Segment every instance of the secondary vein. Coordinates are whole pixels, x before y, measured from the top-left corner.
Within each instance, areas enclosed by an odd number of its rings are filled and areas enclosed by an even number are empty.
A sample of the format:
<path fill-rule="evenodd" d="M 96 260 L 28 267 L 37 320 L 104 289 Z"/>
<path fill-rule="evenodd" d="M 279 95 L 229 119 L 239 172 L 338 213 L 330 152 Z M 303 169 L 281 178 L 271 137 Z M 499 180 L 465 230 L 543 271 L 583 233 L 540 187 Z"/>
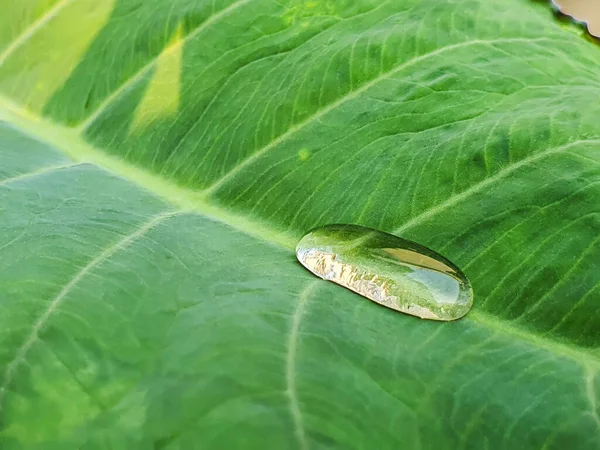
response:
<path fill-rule="evenodd" d="M 226 183 L 234 178 L 237 173 L 238 173 L 285 140 L 307 126 L 344 104 L 358 97 L 382 81 L 389 78 L 404 69 L 435 56 L 457 49 L 477 45 L 489 45 L 505 43 L 530 42 L 534 42 L 548 40 L 553 40 L 549 38 L 526 39 L 522 38 L 501 38 L 493 40 L 474 40 L 462 42 L 442 47 L 430 52 L 417 56 L 407 61 L 380 75 L 356 89 L 340 97 L 339 99 L 316 112 L 297 124 L 293 126 L 271 142 L 241 161 L 228 172 L 203 191 L 206 196 L 212 195 Z"/>
<path fill-rule="evenodd" d="M 549 156 L 582 144 L 595 144 L 600 145 L 600 140 L 596 139 L 580 140 L 571 142 L 564 145 L 539 152 L 521 160 L 514 164 L 508 165 L 493 175 L 475 184 L 458 194 L 451 196 L 443 202 L 423 211 L 394 230 L 393 234 L 399 234 L 419 224 L 441 212 L 459 203 L 465 199 L 477 193 L 499 181 L 521 168 L 539 160 Z"/>
<path fill-rule="evenodd" d="M 300 294 L 298 304 L 295 312 L 292 318 L 292 323 L 288 343 L 288 348 L 286 360 L 286 394 L 289 401 L 289 405 L 294 425 L 294 429 L 300 450 L 308 450 L 308 444 L 301 411 L 299 405 L 296 382 L 296 362 L 300 325 L 302 318 L 306 311 L 309 299 L 321 282 L 321 280 L 313 280 Z"/>
<path fill-rule="evenodd" d="M 20 34 L 5 50 L 0 56 L 0 68 L 6 60 L 19 48 L 23 45 L 36 33 L 42 28 L 64 8 L 76 0 L 61 0 L 37 20 L 35 21 Z"/>
<path fill-rule="evenodd" d="M 40 168 L 32 171 L 16 175 L 5 179 L 0 181 L 0 186 L 5 186 L 11 183 L 19 181 L 25 180 L 56 171 L 63 169 L 70 168 L 80 165 L 82 163 L 68 163 L 70 164 L 53 165 Z"/>
<path fill-rule="evenodd" d="M 2 411 L 4 398 L 16 371 L 21 364 L 25 362 L 28 352 L 38 339 L 40 332 L 47 323 L 49 319 L 56 311 L 62 302 L 78 283 L 90 272 L 103 263 L 116 253 L 126 248 L 150 230 L 167 219 L 184 212 L 181 210 L 158 214 L 152 218 L 143 225 L 105 249 L 94 258 L 84 267 L 74 275 L 71 279 L 52 300 L 45 311 L 34 324 L 31 331 L 17 351 L 14 358 L 7 364 L 0 388 L 0 412 Z"/>
<path fill-rule="evenodd" d="M 91 115 L 77 127 L 77 130 L 82 133 L 113 103 L 128 89 L 135 84 L 154 67 L 160 56 L 171 53 L 180 48 L 186 43 L 198 35 L 208 27 L 237 8 L 249 2 L 251 0 L 238 0 L 222 10 L 215 13 L 209 17 L 201 24 L 182 39 L 176 42 L 151 59 L 135 73 L 131 76 L 119 87 L 101 103 Z"/>

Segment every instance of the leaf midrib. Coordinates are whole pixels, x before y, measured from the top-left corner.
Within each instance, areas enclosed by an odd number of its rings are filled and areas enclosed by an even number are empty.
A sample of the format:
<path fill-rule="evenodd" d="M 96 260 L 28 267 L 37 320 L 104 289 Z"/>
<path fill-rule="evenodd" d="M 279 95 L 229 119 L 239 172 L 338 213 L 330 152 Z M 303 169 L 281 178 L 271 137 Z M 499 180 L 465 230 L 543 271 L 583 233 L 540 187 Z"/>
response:
<path fill-rule="evenodd" d="M 181 210 L 185 210 L 219 222 L 227 226 L 277 248 L 293 251 L 298 237 L 286 233 L 257 218 L 231 212 L 222 207 L 209 204 L 200 193 L 184 188 L 120 159 L 106 154 L 83 140 L 74 130 L 52 123 L 29 112 L 5 98 L 0 97 L 0 118 L 18 129 L 25 134 L 63 153 L 77 163 L 89 163 L 143 188 Z M 576 361 L 583 367 L 594 367 L 600 370 L 600 353 L 591 350 L 539 336 L 529 331 L 504 321 L 482 311 L 472 310 L 464 320 L 469 320 L 484 328 L 527 342 L 535 347 Z M 465 198 L 467 192 L 477 191 L 491 184 L 490 178 L 498 180 L 515 170 L 510 168 L 516 166 L 521 167 L 528 163 L 570 147 L 575 143 L 569 143 L 564 146 L 538 153 L 506 167 L 495 176 L 490 177 L 466 190 L 454 196 L 413 218 L 396 230 L 406 230 L 409 224 L 413 226 L 432 216 L 438 211 L 452 205 Z M 31 173 L 32 177 L 38 172 L 47 172 L 42 169 Z M 21 174 L 19 178 L 26 178 L 28 174 Z M 577 141 L 580 142 L 596 142 L 600 141 Z"/>

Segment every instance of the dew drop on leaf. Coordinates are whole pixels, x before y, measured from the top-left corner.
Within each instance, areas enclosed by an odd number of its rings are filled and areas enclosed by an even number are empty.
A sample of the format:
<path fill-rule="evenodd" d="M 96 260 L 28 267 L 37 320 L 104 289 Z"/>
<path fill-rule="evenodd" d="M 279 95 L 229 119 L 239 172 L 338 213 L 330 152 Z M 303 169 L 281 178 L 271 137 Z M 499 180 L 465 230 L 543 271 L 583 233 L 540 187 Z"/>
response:
<path fill-rule="evenodd" d="M 314 274 L 326 280 L 334 282 L 386 307 L 425 319 L 449 321 L 463 317 L 472 308 L 473 294 L 469 281 L 459 268 L 441 255 L 421 245 L 384 232 L 356 225 L 327 225 L 310 231 L 297 243 L 296 254 L 301 264 Z"/>

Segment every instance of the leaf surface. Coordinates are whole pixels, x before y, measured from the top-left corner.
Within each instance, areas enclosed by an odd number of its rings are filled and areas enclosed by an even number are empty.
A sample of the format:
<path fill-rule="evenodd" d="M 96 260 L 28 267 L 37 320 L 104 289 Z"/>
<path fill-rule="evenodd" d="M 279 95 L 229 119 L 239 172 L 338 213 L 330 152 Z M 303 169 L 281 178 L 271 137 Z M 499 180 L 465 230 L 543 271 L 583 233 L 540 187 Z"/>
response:
<path fill-rule="evenodd" d="M 600 449 L 600 218 L 598 208 L 600 197 L 599 48 L 556 22 L 544 5 L 521 1 L 288 1 L 246 0 L 230 1 L 40 0 L 8 3 L 0 20 L 0 437 L 2 448 L 119 448 L 480 449 Z M 462 321 L 440 324 L 400 315 L 309 275 L 294 259 L 293 244 L 308 228 L 329 223 L 354 223 L 389 231 L 428 246 L 457 263 L 471 280 L 476 295 L 474 310 Z"/>

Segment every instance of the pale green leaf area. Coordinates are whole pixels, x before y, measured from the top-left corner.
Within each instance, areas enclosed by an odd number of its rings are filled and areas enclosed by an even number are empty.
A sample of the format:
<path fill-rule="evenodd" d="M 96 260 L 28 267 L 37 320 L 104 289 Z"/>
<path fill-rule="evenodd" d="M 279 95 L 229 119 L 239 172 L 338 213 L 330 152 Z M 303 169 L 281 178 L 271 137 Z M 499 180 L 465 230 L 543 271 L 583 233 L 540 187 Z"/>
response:
<path fill-rule="evenodd" d="M 0 449 L 30 449 L 424 449 L 600 449 L 600 77 L 600 48 L 553 18 L 548 5 L 521 0 L 493 1 L 373 0 L 0 0 L 0 347 Z M 463 319 L 448 323 L 425 321 L 389 310 L 308 273 L 295 261 L 294 244 L 309 228 L 330 223 L 354 223 L 394 233 L 429 247 L 455 262 L 469 277 L 475 293 L 474 309 Z"/>

